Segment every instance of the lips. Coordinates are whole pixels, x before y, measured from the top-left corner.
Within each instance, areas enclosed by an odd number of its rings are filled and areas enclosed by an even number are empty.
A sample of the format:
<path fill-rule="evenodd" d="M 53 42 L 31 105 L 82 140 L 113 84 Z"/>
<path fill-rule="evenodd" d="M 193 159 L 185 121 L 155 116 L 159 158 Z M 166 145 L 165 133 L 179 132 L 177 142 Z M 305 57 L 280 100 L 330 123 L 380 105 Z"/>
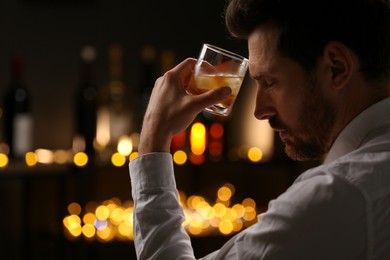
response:
<path fill-rule="evenodd" d="M 279 136 L 281 140 L 285 140 L 286 139 L 288 135 L 286 131 L 282 130 L 277 131 L 279 134 Z"/>
<path fill-rule="evenodd" d="M 273 117 L 275 118 L 271 118 L 268 120 L 270 125 L 273 129 L 274 131 L 278 133 L 282 141 L 286 140 L 288 137 L 288 133 L 287 131 L 277 119 L 277 118 Z"/>

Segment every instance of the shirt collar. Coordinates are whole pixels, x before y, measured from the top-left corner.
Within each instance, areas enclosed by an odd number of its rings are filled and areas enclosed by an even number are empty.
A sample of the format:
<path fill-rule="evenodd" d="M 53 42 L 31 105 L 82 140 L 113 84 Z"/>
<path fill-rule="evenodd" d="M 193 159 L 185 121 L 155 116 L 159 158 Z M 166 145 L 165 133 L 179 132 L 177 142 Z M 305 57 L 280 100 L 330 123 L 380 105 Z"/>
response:
<path fill-rule="evenodd" d="M 390 97 L 389 97 L 371 106 L 362 112 L 351 121 L 342 131 L 336 139 L 329 152 L 325 159 L 324 163 L 328 163 L 333 161 L 342 156 L 359 148 L 362 143 L 371 130 L 375 129 L 390 122 Z"/>

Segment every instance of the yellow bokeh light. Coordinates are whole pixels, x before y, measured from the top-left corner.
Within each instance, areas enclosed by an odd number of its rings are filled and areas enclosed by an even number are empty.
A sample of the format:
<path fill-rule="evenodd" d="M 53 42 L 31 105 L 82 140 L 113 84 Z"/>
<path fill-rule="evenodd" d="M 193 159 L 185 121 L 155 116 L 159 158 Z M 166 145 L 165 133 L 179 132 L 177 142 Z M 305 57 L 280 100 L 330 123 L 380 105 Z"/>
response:
<path fill-rule="evenodd" d="M 112 213 L 113 210 L 117 208 L 119 204 L 118 204 L 115 198 L 111 198 L 113 199 L 105 200 L 103 203 L 103 205 L 105 205 L 109 211 L 110 212 Z"/>
<path fill-rule="evenodd" d="M 222 186 L 224 187 L 219 188 L 217 195 L 220 200 L 223 201 L 227 201 L 231 198 L 232 194 L 232 192 L 228 187 Z"/>
<path fill-rule="evenodd" d="M 38 163 L 38 159 L 36 154 L 33 152 L 27 152 L 25 155 L 25 161 L 27 165 L 27 166 L 31 167 L 36 165 Z"/>
<path fill-rule="evenodd" d="M 9 159 L 7 155 L 3 153 L 0 153 L 0 168 L 6 167 L 8 165 L 9 161 Z"/>
<path fill-rule="evenodd" d="M 104 201 L 103 204 L 108 205 L 113 205 L 113 207 L 116 207 L 121 205 L 121 202 L 119 198 L 113 197 L 112 198 Z"/>
<path fill-rule="evenodd" d="M 245 220 L 250 221 L 254 220 L 256 218 L 257 214 L 254 208 L 250 207 L 245 207 L 246 214 L 245 212 L 244 218 Z"/>
<path fill-rule="evenodd" d="M 88 155 L 86 153 L 82 152 L 79 152 L 75 154 L 73 160 L 74 164 L 79 167 L 84 167 L 88 162 Z"/>
<path fill-rule="evenodd" d="M 233 226 L 233 232 L 237 232 L 241 230 L 243 227 L 243 223 L 239 220 L 236 219 L 236 220 L 232 222 Z"/>
<path fill-rule="evenodd" d="M 182 224 L 183 227 L 188 226 L 192 219 L 192 215 L 191 212 L 190 212 L 186 209 L 184 209 L 184 215 L 185 219 Z"/>
<path fill-rule="evenodd" d="M 231 221 L 227 220 L 223 220 L 219 225 L 219 230 L 222 234 L 227 235 L 233 232 L 233 223 Z"/>
<path fill-rule="evenodd" d="M 233 184 L 229 183 L 224 183 L 226 184 L 222 185 L 230 189 L 232 193 L 232 197 L 235 192 L 235 186 Z"/>
<path fill-rule="evenodd" d="M 44 164 L 49 164 L 53 163 L 54 159 L 54 156 L 53 151 L 46 149 L 37 149 L 35 152 L 35 153 L 37 157 L 38 162 Z"/>
<path fill-rule="evenodd" d="M 193 195 L 189 197 L 187 201 L 187 204 L 190 208 L 195 209 L 198 207 L 198 204 L 204 201 L 204 198 L 200 196 Z"/>
<path fill-rule="evenodd" d="M 186 205 L 187 197 L 187 196 L 184 192 L 180 191 L 178 193 L 178 198 L 180 202 L 182 205 Z"/>
<path fill-rule="evenodd" d="M 129 207 L 131 208 L 127 208 L 123 211 L 125 212 L 124 215 L 124 223 L 132 227 L 133 225 L 133 207 Z"/>
<path fill-rule="evenodd" d="M 79 216 L 73 214 L 71 215 L 67 217 L 69 218 L 66 218 L 66 222 L 70 224 L 68 225 L 77 224 L 81 224 L 81 220 Z"/>
<path fill-rule="evenodd" d="M 189 232 L 193 235 L 200 235 L 202 231 L 202 228 L 200 227 L 195 226 L 191 225 L 188 227 Z"/>
<path fill-rule="evenodd" d="M 95 227 L 91 224 L 85 224 L 82 228 L 81 230 L 84 236 L 88 238 L 92 238 L 95 235 L 96 231 Z"/>
<path fill-rule="evenodd" d="M 122 208 L 114 208 L 110 216 L 111 221 L 115 224 L 121 224 L 119 223 L 123 222 L 124 218 L 125 217 L 124 212 Z"/>
<path fill-rule="evenodd" d="M 129 226 L 124 223 L 120 223 L 122 224 L 119 224 L 118 229 L 119 233 L 123 236 L 127 237 L 132 235 L 132 227 Z"/>
<path fill-rule="evenodd" d="M 253 147 L 248 150 L 248 154 L 247 155 L 249 160 L 253 162 L 257 162 L 261 161 L 262 157 L 263 157 L 263 153 L 260 148 L 256 147 Z"/>
<path fill-rule="evenodd" d="M 81 235 L 81 222 L 80 218 L 76 215 L 71 215 L 69 216 L 68 216 L 63 219 L 63 223 L 64 225 L 72 236 L 77 237 Z"/>
<path fill-rule="evenodd" d="M 129 161 L 131 161 L 138 157 L 139 155 L 139 153 L 137 152 L 132 152 L 129 157 Z"/>
<path fill-rule="evenodd" d="M 202 123 L 198 122 L 193 124 L 191 128 L 190 139 L 191 149 L 192 153 L 196 155 L 200 155 L 204 153 L 206 146 L 206 130 L 205 126 Z"/>
<path fill-rule="evenodd" d="M 221 218 L 216 217 L 212 217 L 214 218 L 210 219 L 210 222 L 211 226 L 215 227 L 213 228 L 218 228 L 219 225 L 221 221 Z"/>
<path fill-rule="evenodd" d="M 235 192 L 235 187 L 229 183 L 225 183 L 218 191 L 218 197 L 214 205 L 211 205 L 205 197 L 198 195 L 190 195 L 187 200 L 187 195 L 179 190 L 179 197 L 183 210 L 185 219 L 182 224 L 188 233 L 195 236 L 201 236 L 220 233 L 220 234 L 227 235 L 237 232 L 255 223 L 257 219 L 256 203 L 252 198 L 246 198 L 241 204 L 237 203 L 230 207 L 230 200 Z M 78 203 L 74 202 L 68 205 L 68 211 L 70 215 L 63 219 L 63 224 L 67 231 L 66 235 L 70 239 L 83 235 L 87 239 L 96 239 L 102 242 L 108 242 L 114 239 L 121 240 L 134 240 L 133 227 L 133 217 L 134 205 L 133 201 L 129 200 L 122 203 L 119 198 L 113 197 L 100 203 L 94 202 L 88 202 L 83 210 Z M 220 200 L 229 198 L 229 203 Z M 79 215 L 83 212 L 84 216 Z"/>
<path fill-rule="evenodd" d="M 215 213 L 215 215 L 218 217 L 222 217 L 226 212 L 226 206 L 221 203 L 217 203 L 213 206 Z"/>
<path fill-rule="evenodd" d="M 214 208 L 207 204 L 208 205 L 204 205 L 202 208 L 198 208 L 197 211 L 202 217 L 202 218 L 210 220 L 211 219 L 215 216 L 215 212 Z"/>
<path fill-rule="evenodd" d="M 115 237 L 115 233 L 112 227 L 110 226 L 108 226 L 108 227 L 102 230 L 98 230 L 97 233 L 98 237 L 103 240 L 103 241 L 108 242 L 114 239 Z"/>
<path fill-rule="evenodd" d="M 122 155 L 125 156 L 126 156 L 130 155 L 133 149 L 133 144 L 131 138 L 127 136 L 122 136 L 119 140 L 117 147 L 118 152 Z"/>
<path fill-rule="evenodd" d="M 106 242 L 111 241 L 114 237 L 115 235 L 111 227 L 109 226 L 106 228 L 101 230 L 97 230 L 97 236 L 101 239 Z"/>
<path fill-rule="evenodd" d="M 243 205 L 239 204 L 235 204 L 232 208 L 232 209 L 235 213 L 236 218 L 242 218 L 244 216 L 245 212 L 245 207 Z"/>
<path fill-rule="evenodd" d="M 114 166 L 119 167 L 123 166 L 126 162 L 126 157 L 119 153 L 114 153 L 111 157 L 111 161 Z"/>
<path fill-rule="evenodd" d="M 227 207 L 224 216 L 223 214 L 223 219 L 226 220 L 233 221 L 235 218 L 235 210 L 234 212 L 231 208 Z"/>
<path fill-rule="evenodd" d="M 110 212 L 108 208 L 106 207 L 108 206 L 101 205 L 97 207 L 95 211 L 96 218 L 100 220 L 106 220 L 109 216 Z"/>
<path fill-rule="evenodd" d="M 201 201 L 200 202 L 196 204 L 195 208 L 197 211 L 202 209 L 210 205 L 204 200 L 203 200 Z"/>
<path fill-rule="evenodd" d="M 173 158 L 174 162 L 178 165 L 182 165 L 186 163 L 187 159 L 187 155 L 184 151 L 180 150 L 179 150 L 174 153 Z"/>
<path fill-rule="evenodd" d="M 96 220 L 96 216 L 92 213 L 88 212 L 90 213 L 86 213 L 83 218 L 83 222 L 86 224 L 92 224 L 92 225 L 94 224 Z"/>
<path fill-rule="evenodd" d="M 80 215 L 81 211 L 81 207 L 78 203 L 74 202 L 72 203 L 70 203 L 67 208 L 69 213 L 69 214 L 74 215 Z"/>
<path fill-rule="evenodd" d="M 81 235 L 82 231 L 81 229 L 82 229 L 80 224 L 76 223 L 72 223 L 68 228 L 68 230 L 72 236 L 77 237 Z"/>
<path fill-rule="evenodd" d="M 247 198 L 243 200 L 242 204 L 245 208 L 246 207 L 256 208 L 256 202 L 251 198 Z"/>
<path fill-rule="evenodd" d="M 70 224 L 70 221 L 69 220 L 71 216 L 67 216 L 63 219 L 63 223 L 66 228 L 69 228 Z"/>

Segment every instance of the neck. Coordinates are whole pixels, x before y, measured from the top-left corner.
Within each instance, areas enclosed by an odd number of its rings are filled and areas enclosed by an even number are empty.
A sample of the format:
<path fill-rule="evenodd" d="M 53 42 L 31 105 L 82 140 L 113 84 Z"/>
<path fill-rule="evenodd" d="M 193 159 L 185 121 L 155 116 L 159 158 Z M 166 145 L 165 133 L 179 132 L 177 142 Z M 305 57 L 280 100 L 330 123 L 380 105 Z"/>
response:
<path fill-rule="evenodd" d="M 336 136 L 358 115 L 366 109 L 376 103 L 390 96 L 390 83 L 375 86 L 356 82 L 355 84 L 351 84 L 348 88 L 345 89 L 344 93 L 340 96 L 338 113 L 336 126 L 335 128 Z"/>

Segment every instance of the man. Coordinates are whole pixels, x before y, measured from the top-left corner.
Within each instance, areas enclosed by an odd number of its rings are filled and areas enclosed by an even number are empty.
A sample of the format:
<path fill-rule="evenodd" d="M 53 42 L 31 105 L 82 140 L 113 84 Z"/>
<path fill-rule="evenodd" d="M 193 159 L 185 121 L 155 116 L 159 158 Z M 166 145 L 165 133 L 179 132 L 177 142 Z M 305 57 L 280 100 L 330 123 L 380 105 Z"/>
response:
<path fill-rule="evenodd" d="M 325 1 L 291 0 L 231 0 L 226 10 L 226 20 L 229 31 L 234 35 L 248 40 L 250 72 L 258 87 L 255 115 L 259 120 L 268 120 L 285 144 L 286 153 L 295 160 L 322 159 L 323 164 L 300 175 L 288 190 L 270 203 L 266 214 L 259 216 L 258 222 L 230 239 L 222 248 L 209 255 L 205 259 L 375 259 L 390 259 L 390 32 L 390 12 L 386 2 L 379 0 L 329 0 Z M 178 202 L 169 147 L 172 137 L 186 128 L 202 109 L 221 100 L 229 94 L 229 89 L 224 88 L 197 96 L 187 96 L 183 90 L 195 63 L 195 59 L 187 59 L 156 81 L 144 121 L 139 148 L 140 157 L 130 163 L 133 198 L 135 202 L 134 225 L 136 250 L 139 259 L 195 259 L 189 237 L 182 228 L 183 214 Z"/>

